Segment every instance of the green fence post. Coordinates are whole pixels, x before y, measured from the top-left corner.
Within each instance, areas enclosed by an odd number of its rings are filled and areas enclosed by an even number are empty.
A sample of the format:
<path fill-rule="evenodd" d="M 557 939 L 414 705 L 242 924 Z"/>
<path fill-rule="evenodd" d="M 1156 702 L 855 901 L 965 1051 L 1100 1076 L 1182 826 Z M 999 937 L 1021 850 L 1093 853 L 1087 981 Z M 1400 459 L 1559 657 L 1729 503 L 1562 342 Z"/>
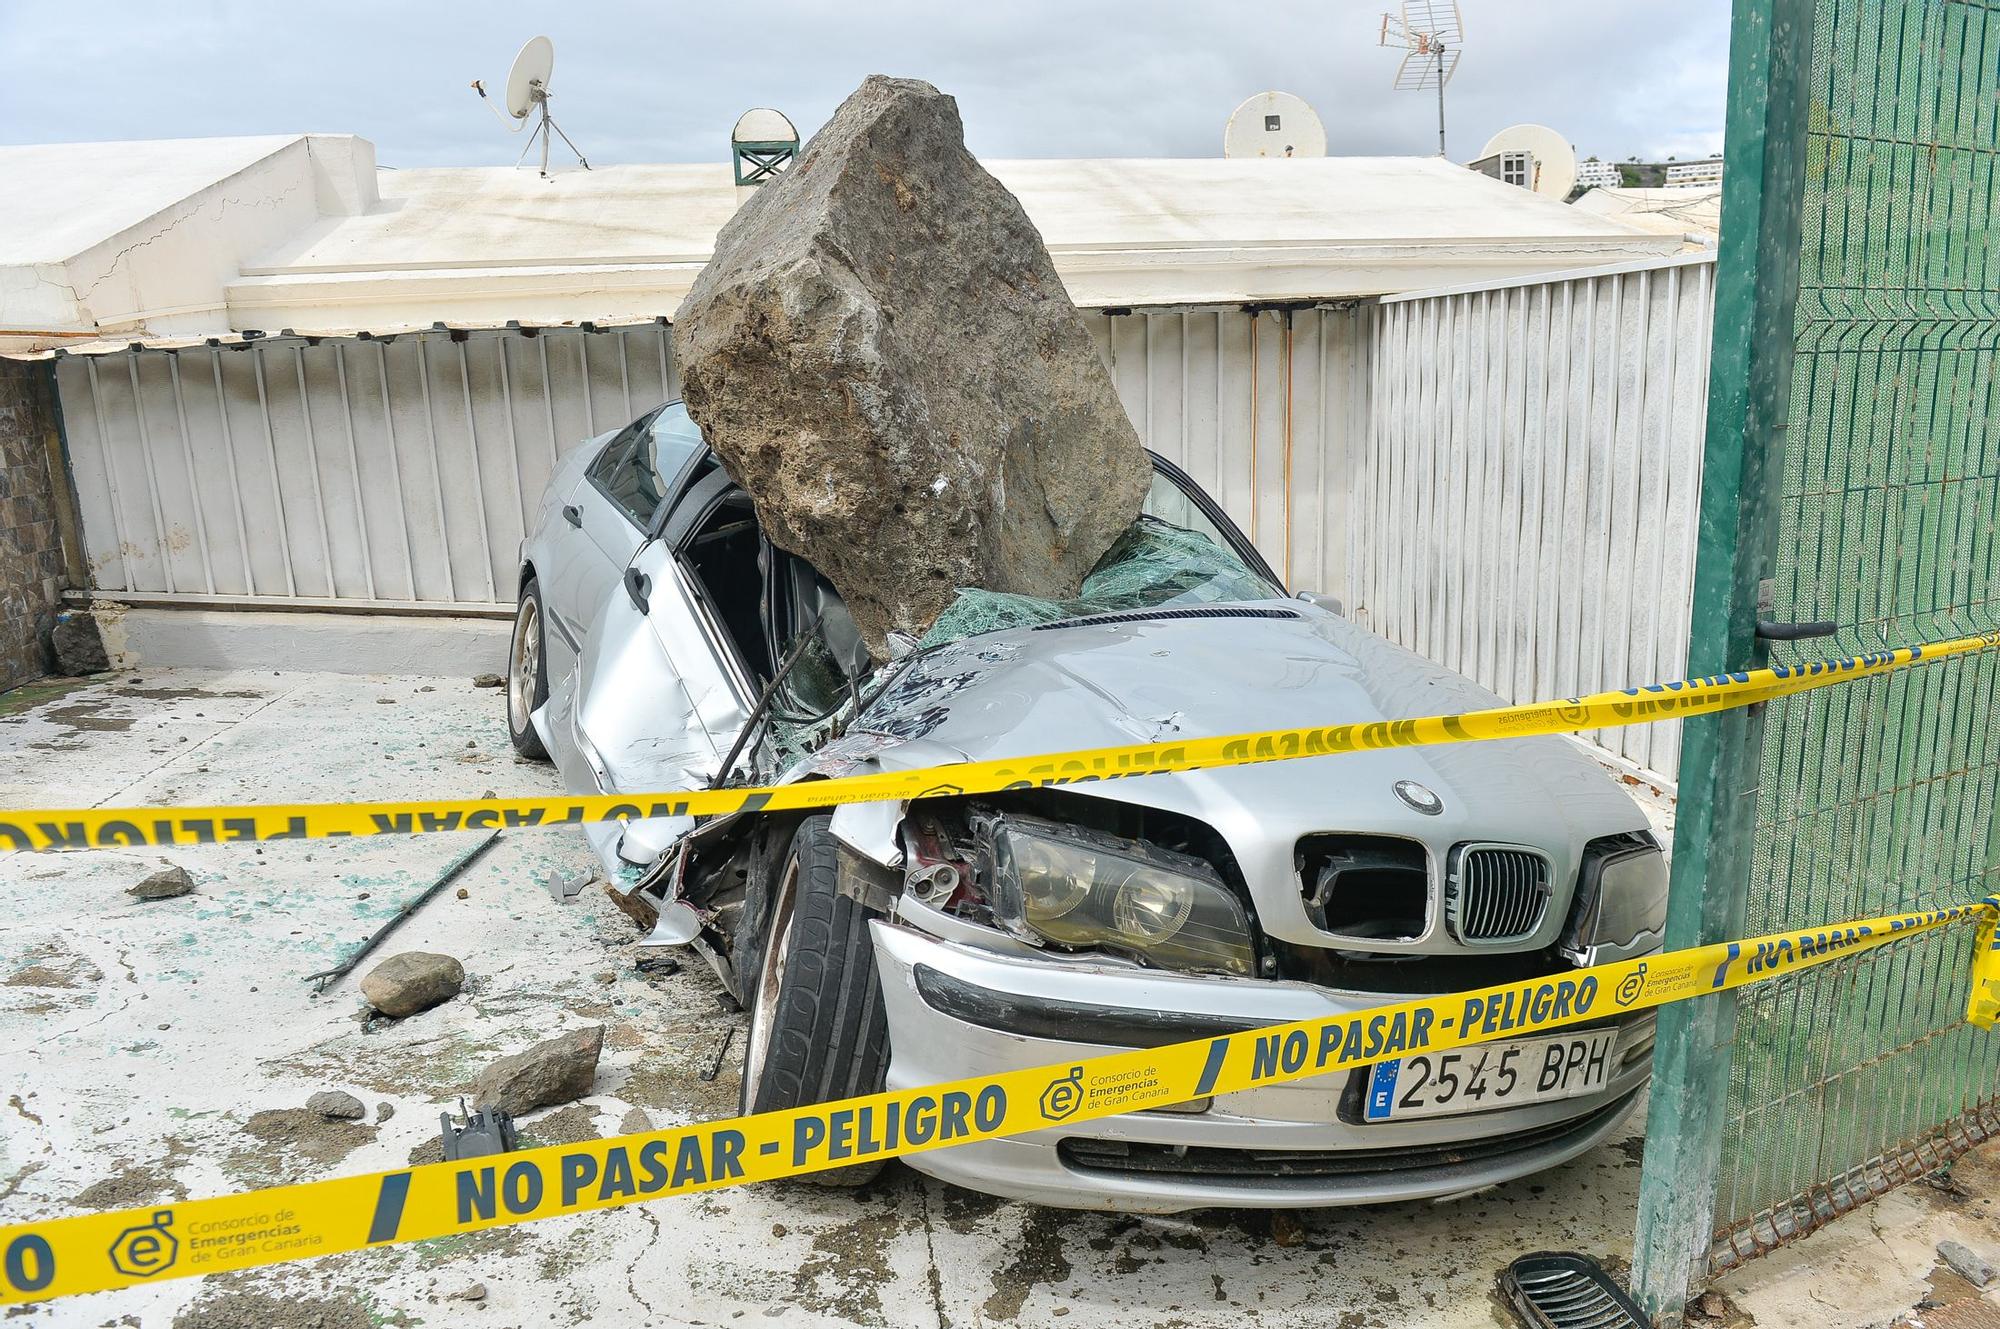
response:
<path fill-rule="evenodd" d="M 1765 654 L 1755 632 L 1760 581 L 1770 576 L 1775 554 L 1778 466 L 1790 399 L 1813 6 L 1809 0 L 1735 0 L 1732 20 L 1723 202 L 1688 672 L 1692 676 L 1760 666 Z M 1632 1290 L 1655 1321 L 1678 1323 L 1691 1282 L 1704 1273 L 1712 1230 L 1735 1010 L 1733 997 L 1718 995 L 1660 1009 L 1636 1235 Z M 1685 721 L 1666 946 L 1677 949 L 1738 935 L 1754 843 L 1763 729 L 1761 707 Z"/>

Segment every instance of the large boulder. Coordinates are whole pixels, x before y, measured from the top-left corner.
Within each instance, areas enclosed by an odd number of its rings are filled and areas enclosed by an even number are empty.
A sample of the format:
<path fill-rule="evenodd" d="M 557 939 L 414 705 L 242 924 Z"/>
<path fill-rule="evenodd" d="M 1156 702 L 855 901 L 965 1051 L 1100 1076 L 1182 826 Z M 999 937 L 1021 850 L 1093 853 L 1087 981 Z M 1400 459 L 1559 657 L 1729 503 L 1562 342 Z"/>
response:
<path fill-rule="evenodd" d="M 840 107 L 785 174 L 760 188 L 721 230 L 712 256 L 673 319 L 673 342 L 688 409 L 733 476 L 749 493 L 772 540 L 807 559 L 835 584 L 878 659 L 892 629 L 920 635 L 962 586 L 1065 599 L 1137 515 L 1151 476 L 1142 445 L 1034 227 L 1015 198 L 968 153 L 954 100 L 922 82 L 871 76 Z"/>

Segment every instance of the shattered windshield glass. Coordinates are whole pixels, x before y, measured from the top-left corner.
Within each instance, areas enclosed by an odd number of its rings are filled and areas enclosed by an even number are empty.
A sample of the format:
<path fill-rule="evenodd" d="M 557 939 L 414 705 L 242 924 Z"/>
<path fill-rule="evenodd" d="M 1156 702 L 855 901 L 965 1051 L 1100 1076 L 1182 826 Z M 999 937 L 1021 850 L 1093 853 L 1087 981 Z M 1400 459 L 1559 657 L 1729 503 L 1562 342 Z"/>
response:
<path fill-rule="evenodd" d="M 973 635 L 1101 613 L 1283 597 L 1284 591 L 1250 570 L 1221 540 L 1152 515 L 1163 489 L 1175 517 L 1205 526 L 1201 513 L 1161 478 L 1157 479 L 1143 516 L 1126 530 L 1083 583 L 1078 598 L 1061 601 L 964 588 L 918 644 L 921 650 Z"/>

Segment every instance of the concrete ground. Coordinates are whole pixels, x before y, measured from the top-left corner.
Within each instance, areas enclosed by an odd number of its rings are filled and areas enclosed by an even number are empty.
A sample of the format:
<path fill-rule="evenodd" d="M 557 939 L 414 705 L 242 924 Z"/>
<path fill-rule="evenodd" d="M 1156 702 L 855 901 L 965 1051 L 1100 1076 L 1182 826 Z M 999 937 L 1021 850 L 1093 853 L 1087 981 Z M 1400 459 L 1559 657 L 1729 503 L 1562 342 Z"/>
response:
<path fill-rule="evenodd" d="M 508 834 L 385 948 L 445 950 L 466 963 L 467 994 L 403 1023 L 369 1023 L 352 977 L 316 1000 L 301 976 L 329 966 L 467 848 L 460 836 L 0 858 L 0 1219 L 55 1216 L 401 1165 L 437 1155 L 438 1119 L 488 1061 L 585 1022 L 610 1029 L 596 1093 L 582 1103 L 529 1116 L 522 1134 L 541 1144 L 726 1114 L 735 1107 L 740 1025 L 698 962 L 666 975 L 636 968 L 633 926 L 595 886 L 560 904 L 545 881 L 593 869 L 580 833 L 559 830 Z M 1531 1249 L 1579 1249 L 1622 1269 L 1628 1257 L 1644 1114 L 1619 1139 L 1570 1166 L 1458 1202 L 1291 1214 L 1215 1212 L 1158 1220 L 1040 1210 L 955 1191 L 898 1168 L 857 1194 L 781 1182 L 229 1276 L 179 1281 L 8 1311 L 34 1325 L 351 1329 L 377 1325 L 1108 1325 L 1510 1325 L 1491 1293 L 1496 1270 Z M 549 769 L 517 760 L 506 743 L 498 695 L 457 678 L 141 669 L 86 682 L 37 684 L 0 697 L 0 807 L 376 799 L 552 790 Z M 2000 1166 L 1976 1156 L 1960 1167 L 1961 1192 L 1906 1191 L 1723 1283 L 1735 1324 L 1881 1324 L 1934 1290 L 1939 1235 L 2000 1251 Z M 144 904 L 124 892 L 165 860 L 190 870 L 195 892 Z M 310 1093 L 347 1089 L 370 1106 L 365 1122 L 327 1122 L 303 1110 Z"/>

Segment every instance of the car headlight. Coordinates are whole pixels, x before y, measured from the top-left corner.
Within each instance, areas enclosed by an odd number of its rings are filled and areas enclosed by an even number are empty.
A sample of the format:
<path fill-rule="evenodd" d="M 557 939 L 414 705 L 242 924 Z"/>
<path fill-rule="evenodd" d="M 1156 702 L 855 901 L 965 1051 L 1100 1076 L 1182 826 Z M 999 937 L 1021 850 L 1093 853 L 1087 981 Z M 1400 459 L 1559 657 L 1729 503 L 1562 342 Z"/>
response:
<path fill-rule="evenodd" d="M 1032 943 L 1107 950 L 1178 970 L 1249 976 L 1255 964 L 1247 912 L 1210 863 L 1139 842 L 1100 835 L 1055 823 L 1001 818 L 990 825 L 991 902 L 996 918 L 1011 933 Z"/>
<path fill-rule="evenodd" d="M 1578 895 L 1566 953 L 1582 964 L 1597 964 L 1647 954 L 1659 948 L 1665 929 L 1669 878 L 1667 862 L 1650 835 L 1636 833 L 1593 841 L 1585 850 L 1578 877 Z"/>

